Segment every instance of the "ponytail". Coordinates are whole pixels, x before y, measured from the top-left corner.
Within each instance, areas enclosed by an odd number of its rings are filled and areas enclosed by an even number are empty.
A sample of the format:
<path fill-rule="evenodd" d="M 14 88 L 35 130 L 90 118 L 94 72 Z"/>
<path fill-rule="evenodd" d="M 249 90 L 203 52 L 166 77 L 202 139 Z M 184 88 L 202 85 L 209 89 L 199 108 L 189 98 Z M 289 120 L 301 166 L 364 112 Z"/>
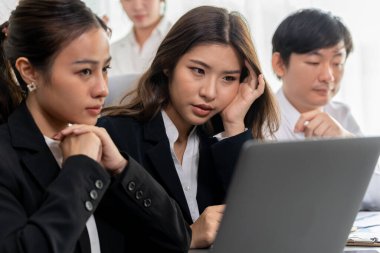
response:
<path fill-rule="evenodd" d="M 9 23 L 6 22 L 0 26 L 0 124 L 6 122 L 8 117 L 19 104 L 21 101 L 23 96 L 20 88 L 13 77 L 13 73 L 8 60 L 5 54 L 4 48 L 4 44 L 7 38 L 8 28 Z"/>

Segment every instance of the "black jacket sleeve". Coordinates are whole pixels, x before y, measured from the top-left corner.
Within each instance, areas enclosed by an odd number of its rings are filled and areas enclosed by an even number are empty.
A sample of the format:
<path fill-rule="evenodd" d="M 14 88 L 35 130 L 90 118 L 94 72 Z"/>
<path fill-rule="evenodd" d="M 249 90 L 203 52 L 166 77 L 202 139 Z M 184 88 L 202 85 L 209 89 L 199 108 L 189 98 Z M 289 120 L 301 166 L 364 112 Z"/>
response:
<path fill-rule="evenodd" d="M 38 207 L 34 198 L 36 194 L 35 187 L 30 187 L 34 184 L 24 176 L 25 171 L 22 170 L 17 159 L 6 158 L 3 153 L 0 163 L 0 252 L 4 253 L 31 252 L 47 253 L 52 252 L 66 253 L 73 252 L 78 239 L 83 231 L 87 220 L 95 210 L 110 181 L 110 177 L 98 163 L 88 157 L 80 155 L 71 157 L 66 160 L 60 173 L 50 184 L 44 193 L 42 204 Z M 91 190 L 96 190 L 99 196 L 98 200 L 92 200 L 89 195 Z M 29 197 L 22 189 L 30 188 Z"/>
<path fill-rule="evenodd" d="M 125 234 L 128 247 L 132 252 L 187 252 L 191 241 L 191 230 L 189 226 L 186 222 L 178 205 L 166 192 L 156 180 L 142 167 L 133 159 L 124 154 L 128 161 L 128 165 L 122 173 L 113 178 L 110 187 L 99 206 L 98 210 L 107 221 L 110 222 Z"/>

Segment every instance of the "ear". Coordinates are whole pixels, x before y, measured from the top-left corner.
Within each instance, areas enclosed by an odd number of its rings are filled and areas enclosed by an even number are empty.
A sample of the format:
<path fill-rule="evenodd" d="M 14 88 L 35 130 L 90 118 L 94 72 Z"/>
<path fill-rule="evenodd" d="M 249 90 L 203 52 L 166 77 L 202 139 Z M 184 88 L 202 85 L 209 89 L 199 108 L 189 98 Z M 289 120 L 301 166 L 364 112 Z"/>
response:
<path fill-rule="evenodd" d="M 283 77 L 286 71 L 286 67 L 284 62 L 279 52 L 274 52 L 272 55 L 272 66 L 273 70 L 277 76 L 278 77 L 280 78 Z"/>
<path fill-rule="evenodd" d="M 28 84 L 36 81 L 38 77 L 37 72 L 27 58 L 23 57 L 19 57 L 16 61 L 15 66 L 26 84 Z"/>

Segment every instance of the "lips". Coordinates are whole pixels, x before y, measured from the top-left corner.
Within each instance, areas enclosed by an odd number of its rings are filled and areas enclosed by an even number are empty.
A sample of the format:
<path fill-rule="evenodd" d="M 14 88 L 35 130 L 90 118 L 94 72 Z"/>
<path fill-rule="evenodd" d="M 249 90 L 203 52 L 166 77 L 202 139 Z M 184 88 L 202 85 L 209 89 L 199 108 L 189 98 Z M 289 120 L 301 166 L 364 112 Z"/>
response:
<path fill-rule="evenodd" d="M 99 106 L 95 106 L 87 107 L 86 109 L 90 114 L 94 116 L 98 116 L 101 112 L 102 108 L 102 105 L 97 105 Z"/>
<path fill-rule="evenodd" d="M 144 21 L 145 16 L 143 15 L 135 15 L 134 18 L 136 21 L 140 21 L 140 23 L 143 19 Z"/>
<path fill-rule="evenodd" d="M 206 117 L 207 116 L 212 112 L 213 108 L 213 107 L 210 106 L 205 104 L 201 104 L 197 105 L 193 105 L 193 113 L 198 116 L 202 117 Z"/>

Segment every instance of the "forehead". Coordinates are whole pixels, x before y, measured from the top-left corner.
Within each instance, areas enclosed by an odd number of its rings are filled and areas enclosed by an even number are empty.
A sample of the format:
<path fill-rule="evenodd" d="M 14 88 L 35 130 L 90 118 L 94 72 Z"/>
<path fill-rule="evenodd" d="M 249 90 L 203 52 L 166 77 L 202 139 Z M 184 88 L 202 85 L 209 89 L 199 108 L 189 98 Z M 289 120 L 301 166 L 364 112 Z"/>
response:
<path fill-rule="evenodd" d="M 314 55 L 322 57 L 335 57 L 340 56 L 345 58 L 347 53 L 346 54 L 346 49 L 344 41 L 340 41 L 340 42 L 333 46 L 314 50 L 303 55 L 309 56 L 307 55 Z"/>
<path fill-rule="evenodd" d="M 109 39 L 107 33 L 101 28 L 94 28 L 85 32 L 73 40 L 65 46 L 57 56 L 56 60 L 63 59 L 61 60 L 76 58 L 76 59 L 87 58 L 97 58 L 101 59 L 109 57 Z"/>
<path fill-rule="evenodd" d="M 192 48 L 182 56 L 180 60 L 187 60 L 193 58 L 202 61 L 209 62 L 215 65 L 226 66 L 241 66 L 241 61 L 240 57 L 235 48 L 230 45 L 220 44 L 201 44 Z"/>

